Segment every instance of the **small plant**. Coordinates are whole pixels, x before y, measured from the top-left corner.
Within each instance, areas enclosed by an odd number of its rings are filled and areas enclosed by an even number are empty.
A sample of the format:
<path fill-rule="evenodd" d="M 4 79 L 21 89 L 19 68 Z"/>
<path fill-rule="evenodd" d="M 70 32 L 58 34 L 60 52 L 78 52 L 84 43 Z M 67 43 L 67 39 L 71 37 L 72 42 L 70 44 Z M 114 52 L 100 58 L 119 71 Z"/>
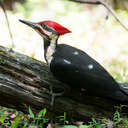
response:
<path fill-rule="evenodd" d="M 11 125 L 11 128 L 17 128 L 21 125 L 20 122 L 23 116 L 23 113 L 20 113 L 20 111 Z"/>
<path fill-rule="evenodd" d="M 103 126 L 93 118 L 92 117 L 92 122 L 90 124 L 89 128 L 103 128 Z"/>
<path fill-rule="evenodd" d="M 7 127 L 11 126 L 11 125 L 10 121 L 8 117 L 5 113 L 13 112 L 13 110 L 9 108 L 1 107 L 0 114 L 0 126 L 2 126 L 3 128 L 3 126 Z"/>
<path fill-rule="evenodd" d="M 114 114 L 114 118 L 113 118 L 116 123 L 119 123 L 124 119 L 120 117 L 120 113 L 117 109 L 116 112 Z"/>
<path fill-rule="evenodd" d="M 114 127 L 121 128 L 128 128 L 128 119 L 126 118 L 121 117 L 121 112 L 123 107 L 128 107 L 127 105 L 119 105 L 121 106 L 116 106 L 117 110 L 115 111 L 113 119 L 114 121 Z"/>
<path fill-rule="evenodd" d="M 69 124 L 69 122 L 66 118 L 66 113 L 65 111 L 63 116 L 61 116 L 57 117 L 57 119 L 61 124 L 65 125 Z"/>
<path fill-rule="evenodd" d="M 38 126 L 38 128 L 42 128 L 44 124 L 44 123 L 48 122 L 48 119 L 44 116 L 46 116 L 46 112 L 47 112 L 46 108 L 43 109 L 36 115 L 35 116 L 30 107 L 29 108 L 29 113 L 30 115 L 33 120 L 31 124 L 31 125 Z"/>
<path fill-rule="evenodd" d="M 3 113 L 0 118 L 0 125 L 4 125 L 4 121 L 6 117 Z"/>

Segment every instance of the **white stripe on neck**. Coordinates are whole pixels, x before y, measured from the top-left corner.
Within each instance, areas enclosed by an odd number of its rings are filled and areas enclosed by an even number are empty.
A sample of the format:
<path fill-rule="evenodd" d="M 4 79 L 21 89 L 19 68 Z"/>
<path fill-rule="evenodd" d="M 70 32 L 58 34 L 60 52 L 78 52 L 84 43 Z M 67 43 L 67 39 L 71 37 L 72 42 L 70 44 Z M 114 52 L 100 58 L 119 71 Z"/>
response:
<path fill-rule="evenodd" d="M 55 52 L 56 46 L 56 40 L 58 39 L 55 38 L 51 40 L 50 43 L 50 44 L 47 49 L 46 54 L 46 59 L 49 66 L 53 58 L 53 53 Z"/>

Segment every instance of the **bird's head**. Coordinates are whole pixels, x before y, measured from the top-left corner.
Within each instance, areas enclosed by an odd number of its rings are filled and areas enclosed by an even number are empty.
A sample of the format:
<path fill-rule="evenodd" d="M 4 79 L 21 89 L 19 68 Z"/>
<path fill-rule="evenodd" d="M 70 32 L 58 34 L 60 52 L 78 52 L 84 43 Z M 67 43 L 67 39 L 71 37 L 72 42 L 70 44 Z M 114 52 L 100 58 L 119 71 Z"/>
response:
<path fill-rule="evenodd" d="M 59 36 L 62 35 L 67 34 L 65 33 L 70 33 L 71 31 L 63 26 L 53 21 L 48 21 L 50 20 L 45 21 L 41 21 L 36 23 L 24 20 L 18 20 L 21 22 L 31 27 L 36 31 L 45 39 L 50 40 L 54 39 L 54 38 Z"/>

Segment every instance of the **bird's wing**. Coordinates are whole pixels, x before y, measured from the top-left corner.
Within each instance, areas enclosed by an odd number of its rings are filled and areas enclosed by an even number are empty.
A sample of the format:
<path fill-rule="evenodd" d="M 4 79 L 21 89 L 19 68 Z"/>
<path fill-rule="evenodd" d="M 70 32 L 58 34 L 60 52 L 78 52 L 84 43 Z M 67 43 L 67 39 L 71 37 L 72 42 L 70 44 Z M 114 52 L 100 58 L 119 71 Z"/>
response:
<path fill-rule="evenodd" d="M 89 56 L 84 52 L 80 50 L 70 46 L 61 44 L 61 45 L 58 46 L 54 55 L 54 57 L 50 66 L 52 72 L 55 77 L 63 82 L 71 85 L 77 88 L 84 88 L 91 91 L 92 93 L 92 90 L 98 93 L 100 92 L 104 93 L 108 92 L 110 93 L 116 90 L 119 90 L 119 86 L 110 74 L 97 62 Z"/>

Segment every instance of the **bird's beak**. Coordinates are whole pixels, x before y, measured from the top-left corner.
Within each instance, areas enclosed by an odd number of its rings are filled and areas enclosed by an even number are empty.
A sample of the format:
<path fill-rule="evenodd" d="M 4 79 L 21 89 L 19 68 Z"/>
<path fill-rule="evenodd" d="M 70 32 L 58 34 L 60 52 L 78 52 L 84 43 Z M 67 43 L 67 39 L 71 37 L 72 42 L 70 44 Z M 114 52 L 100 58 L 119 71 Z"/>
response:
<path fill-rule="evenodd" d="M 33 28 L 36 28 L 37 27 L 37 23 L 32 22 L 24 20 L 18 20 L 21 22 Z"/>

